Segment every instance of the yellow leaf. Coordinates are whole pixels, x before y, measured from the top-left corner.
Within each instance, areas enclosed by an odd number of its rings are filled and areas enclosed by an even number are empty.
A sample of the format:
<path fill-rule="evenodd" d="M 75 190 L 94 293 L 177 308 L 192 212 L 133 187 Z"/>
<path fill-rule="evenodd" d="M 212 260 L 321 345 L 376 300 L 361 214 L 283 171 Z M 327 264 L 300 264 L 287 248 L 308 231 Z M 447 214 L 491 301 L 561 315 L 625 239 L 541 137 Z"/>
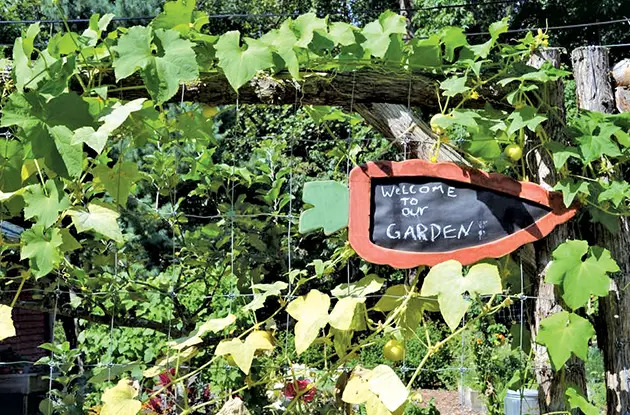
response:
<path fill-rule="evenodd" d="M 202 337 L 209 332 L 219 332 L 235 322 L 237 318 L 232 314 L 230 314 L 223 318 L 208 320 L 191 333 L 186 337 L 179 338 L 174 340 L 169 343 L 170 347 L 176 350 L 181 350 L 198 344 L 202 342 Z"/>
<path fill-rule="evenodd" d="M 298 321 L 295 326 L 295 343 L 296 351 L 298 355 L 305 351 L 313 342 L 318 336 L 320 330 L 325 327 L 329 320 L 328 311 L 330 304 L 330 299 L 328 295 L 322 293 L 317 290 L 311 290 L 308 294 L 300 297 L 291 302 L 287 307 L 287 311 L 292 317 Z"/>
<path fill-rule="evenodd" d="M 343 392 L 342 399 L 345 402 L 351 404 L 361 404 L 369 400 L 373 395 L 369 388 L 369 380 L 372 374 L 372 371 L 359 368 L 354 370 Z"/>
<path fill-rule="evenodd" d="M 379 365 L 373 369 L 371 377 L 369 381 L 369 388 L 379 399 L 390 412 L 394 412 L 404 404 L 409 395 L 409 391 L 398 377 L 391 367 L 384 365 Z"/>
<path fill-rule="evenodd" d="M 132 382 L 126 379 L 121 379 L 116 386 L 105 390 L 101 398 L 104 404 L 101 410 L 101 415 L 135 415 L 141 410 L 141 401 L 134 399 L 138 394 L 138 390 L 133 386 Z"/>
<path fill-rule="evenodd" d="M 265 331 L 260 330 L 256 330 L 251 333 L 247 337 L 245 342 L 256 350 L 273 350 L 274 346 L 272 338 L 270 333 Z"/>
<path fill-rule="evenodd" d="M 235 338 L 228 340 L 223 340 L 216 346 L 215 355 L 221 356 L 231 355 L 236 364 L 245 374 L 249 374 L 251 366 L 256 349 L 251 343 L 244 342 L 237 338 Z"/>
<path fill-rule="evenodd" d="M 347 330 L 351 329 L 354 318 L 357 305 L 365 302 L 365 298 L 359 298 L 345 297 L 338 301 L 330 314 L 330 325 L 339 330 Z"/>
<path fill-rule="evenodd" d="M 8 306 L 4 305 L 0 305 L 0 341 L 12 337 L 16 335 L 16 333 L 12 318 L 12 308 Z"/>

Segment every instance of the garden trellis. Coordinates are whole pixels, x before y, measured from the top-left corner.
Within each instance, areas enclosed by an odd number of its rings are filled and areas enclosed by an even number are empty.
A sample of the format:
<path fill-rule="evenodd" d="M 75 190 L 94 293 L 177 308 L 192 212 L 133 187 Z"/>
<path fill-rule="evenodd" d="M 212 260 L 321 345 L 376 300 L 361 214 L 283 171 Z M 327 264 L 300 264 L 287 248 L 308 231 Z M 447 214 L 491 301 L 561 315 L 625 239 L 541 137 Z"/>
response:
<path fill-rule="evenodd" d="M 39 99 L 37 94 L 26 90 L 35 88 L 30 85 L 33 79 L 48 87 L 45 93 L 62 96 L 62 100 L 54 101 L 58 108 L 71 107 L 73 94 L 59 90 L 56 77 L 47 77 L 45 73 L 54 69 L 65 84 L 71 80 L 71 88 L 83 89 L 96 106 L 100 95 L 101 101 L 120 95 L 128 102 L 112 108 L 112 112 L 99 119 L 103 124 L 92 122 L 75 124 L 54 120 L 49 109 L 33 123 L 51 137 L 57 147 L 39 158 L 44 157 L 48 181 L 64 177 L 75 177 L 92 174 L 98 177 L 105 190 L 118 205 L 124 205 L 129 192 L 128 185 L 141 178 L 125 158 L 125 146 L 131 143 L 131 138 L 119 138 L 120 149 L 112 147 L 110 155 L 116 158 L 116 164 L 111 168 L 106 156 L 101 153 L 115 129 L 127 122 L 122 128 L 131 128 L 136 112 L 144 123 L 156 122 L 151 127 L 158 136 L 157 143 L 168 148 L 174 154 L 174 176 L 178 176 L 178 168 L 186 156 L 195 159 L 195 154 L 186 154 L 186 133 L 202 134 L 196 130 L 199 126 L 208 127 L 207 121 L 199 120 L 199 107 L 192 111 L 184 111 L 185 101 L 195 101 L 213 105 L 236 105 L 237 126 L 242 103 L 287 104 L 297 106 L 305 104 L 329 104 L 349 107 L 351 113 L 355 110 L 373 124 L 394 142 L 399 143 L 403 150 L 403 158 L 424 154 L 436 159 L 457 160 L 469 163 L 484 163 L 496 167 L 506 162 L 496 155 L 496 149 L 476 149 L 468 147 L 463 152 L 471 157 L 464 159 L 447 143 L 445 131 L 455 127 L 479 127 L 476 118 L 492 124 L 492 118 L 463 108 L 469 105 L 473 108 L 480 108 L 479 98 L 496 105 L 496 109 L 506 110 L 501 117 L 501 122 L 517 123 L 517 116 L 522 124 L 510 133 L 520 134 L 516 139 L 525 142 L 525 134 L 545 134 L 538 127 L 544 118 L 531 103 L 528 93 L 537 82 L 554 82 L 561 77 L 562 73 L 549 67 L 527 72 L 529 79 L 523 74 L 516 74 L 512 79 L 505 77 L 503 87 L 508 89 L 514 87 L 512 83 L 519 83 L 521 87 L 515 87 L 514 94 L 505 102 L 500 89 L 486 87 L 484 82 L 475 83 L 473 72 L 480 81 L 479 71 L 493 48 L 499 49 L 497 38 L 508 30 L 505 22 L 494 25 L 489 31 L 490 41 L 479 45 L 470 45 L 461 30 L 452 28 L 436 38 L 420 39 L 411 42 L 409 47 L 402 44 L 401 38 L 405 30 L 400 17 L 392 13 L 385 13 L 379 21 L 371 23 L 370 30 L 360 30 L 349 25 L 329 23 L 312 15 L 306 15 L 288 23 L 296 25 L 293 29 L 305 37 L 295 39 L 295 43 L 286 48 L 278 48 L 282 35 L 277 32 L 271 33 L 267 44 L 255 39 L 246 40 L 250 48 L 242 50 L 239 33 L 230 32 L 217 38 L 208 37 L 200 31 L 203 21 L 196 20 L 194 13 L 184 17 L 185 24 L 173 22 L 168 10 L 164 16 L 160 15 L 150 27 L 139 26 L 120 33 L 120 39 L 105 39 L 102 35 L 107 24 L 98 19 L 90 20 L 90 28 L 97 36 L 90 32 L 85 36 L 87 44 L 79 46 L 71 34 L 62 47 L 69 51 L 64 55 L 73 55 L 83 65 L 88 74 L 63 65 L 49 67 L 46 61 L 46 70 L 38 71 L 37 60 L 32 58 L 34 37 L 30 29 L 16 46 L 24 49 L 16 51 L 15 70 L 15 92 L 5 101 L 3 125 L 14 129 L 35 128 L 22 122 L 19 117 L 32 115 L 28 100 L 43 108 L 51 101 Z M 238 180 L 248 181 L 247 170 L 239 170 L 235 156 L 221 168 L 229 209 L 216 209 L 225 212 L 214 215 L 205 215 L 205 219 L 217 222 L 225 220 L 229 223 L 229 275 L 235 275 L 235 257 L 240 254 L 235 229 L 240 226 L 239 221 L 263 218 L 268 221 L 286 221 L 286 262 L 288 281 L 286 294 L 281 295 L 286 303 L 293 304 L 300 299 L 297 295 L 306 292 L 294 292 L 306 275 L 304 269 L 294 275 L 292 256 L 295 248 L 292 233 L 292 226 L 295 222 L 293 198 L 297 196 L 294 180 L 293 148 L 301 142 L 292 136 L 287 153 L 283 148 L 283 156 L 289 155 L 288 178 L 280 187 L 285 183 L 289 190 L 284 206 L 288 206 L 288 213 L 281 213 L 285 207 L 262 213 L 245 212 L 237 213 L 243 203 L 235 194 Z M 93 193 L 88 195 L 80 188 L 81 203 L 76 203 L 69 214 L 76 233 L 100 234 L 114 241 L 105 245 L 104 252 L 113 252 L 113 274 L 108 289 L 89 292 L 84 298 L 103 296 L 111 303 L 111 316 L 95 315 L 88 310 L 87 314 L 75 313 L 66 308 L 66 314 L 109 323 L 109 352 L 104 363 L 108 380 L 113 378 L 113 369 L 116 365 L 125 366 L 112 361 L 115 326 L 126 323 L 116 320 L 116 310 L 121 306 L 118 295 L 126 293 L 114 285 L 120 281 L 119 265 L 119 246 L 115 242 L 122 239 L 122 235 L 116 224 L 117 211 L 92 201 L 101 199 Z M 176 197 L 175 186 L 168 183 L 168 177 L 162 177 L 166 182 L 166 188 L 156 187 L 156 204 L 160 201 L 159 191 L 166 190 L 170 199 L 170 212 L 161 212 L 158 205 L 153 209 L 162 220 L 169 224 L 172 235 L 172 256 L 168 260 L 171 277 L 182 274 L 182 265 L 176 254 L 186 247 L 180 219 L 204 219 L 204 215 L 182 212 Z M 176 305 L 197 295 L 174 292 L 172 277 L 163 290 L 156 290 L 157 294 L 171 300 L 172 306 L 166 307 L 171 318 L 167 319 L 166 326 L 154 323 L 153 328 L 165 329 L 167 344 L 175 334 L 173 315 Z M 55 274 L 63 282 L 62 275 L 57 269 L 62 260 L 58 258 L 48 261 L 37 252 L 27 253 L 23 248 L 22 257 L 31 261 L 31 269 L 39 279 Z M 583 144 L 580 152 L 561 147 L 557 153 L 563 168 L 569 157 L 589 165 L 594 161 L 593 154 L 597 150 Z M 319 60 L 315 57 L 321 53 L 325 55 L 335 48 L 357 48 L 369 52 L 368 59 L 351 59 L 345 62 L 339 62 L 329 56 Z M 101 73 L 83 54 L 95 59 L 109 47 L 114 51 L 113 60 L 116 80 L 112 76 L 109 68 Z M 350 252 L 340 251 L 332 264 L 344 263 L 348 295 L 355 276 L 360 274 L 349 258 Z M 440 110 L 443 116 L 429 127 L 421 122 L 411 111 L 411 105 L 419 105 L 426 109 Z M 597 182 L 602 187 L 596 195 L 596 201 L 605 200 L 619 210 L 618 215 L 624 214 L 624 205 L 619 208 L 618 196 L 608 183 L 612 182 Z M 523 55 L 545 45 L 544 33 L 524 39 L 522 47 L 511 47 L 510 52 Z M 61 226 L 59 217 L 55 227 L 45 226 L 39 223 L 43 212 L 36 212 L 29 217 L 38 219 L 35 229 L 41 234 L 38 240 L 57 237 Z M 82 162 L 85 156 L 76 152 L 77 139 L 99 155 L 89 159 L 96 166 L 103 166 L 100 173 L 90 165 L 89 172 L 77 160 L 77 156 Z M 570 185 L 575 183 L 561 182 L 565 195 L 569 202 L 577 196 L 584 202 L 595 203 L 587 198 L 588 192 L 581 186 L 576 189 Z M 343 153 L 345 157 L 346 177 L 351 165 L 356 163 L 350 147 L 356 143 L 351 130 Z M 255 300 L 261 292 L 240 293 L 233 284 L 225 298 L 232 300 L 243 297 Z M 62 294 L 70 297 L 78 293 L 72 290 L 61 290 L 58 285 L 52 292 L 54 314 L 59 308 L 57 302 Z M 53 192 L 56 185 L 47 188 L 37 158 L 35 158 L 32 177 L 41 178 L 43 192 Z M 281 58 L 289 73 L 281 72 L 272 74 L 268 72 L 274 64 L 271 59 L 273 53 Z M 157 367 L 167 371 L 181 367 L 172 358 L 172 349 L 167 349 L 165 362 Z M 196 79 L 197 66 L 196 53 L 211 62 L 202 63 L 203 69 L 214 68 L 211 72 L 203 73 Z M 21 188 L 2 192 L 2 200 L 7 201 L 28 191 Z M 320 266 L 321 273 L 336 273 L 335 266 L 313 261 L 315 273 Z M 456 60 L 455 51 L 470 50 L 472 63 Z M 153 103 L 163 110 L 165 101 L 172 100 L 176 103 L 179 97 L 179 105 L 160 113 L 152 109 Z M 295 49 L 308 54 L 313 54 L 314 59 L 306 66 L 300 61 Z M 609 147 L 603 150 L 605 155 L 613 159 L 622 155 L 617 144 L 613 143 L 617 148 L 616 152 Z M 520 323 L 523 328 L 524 302 L 535 299 L 520 295 Z M 54 351 L 49 363 L 51 369 L 61 363 L 60 352 Z M 251 359 L 247 362 L 236 360 L 236 366 L 230 370 L 250 369 Z M 287 314 L 285 326 L 277 331 L 289 332 L 294 321 Z M 310 47 L 316 36 L 322 36 L 331 42 Z M 526 168 L 525 162 L 501 165 L 507 170 L 518 167 Z M 423 367 L 409 368 L 404 362 L 402 372 L 421 372 Z M 177 328 L 177 338 L 186 333 L 189 329 L 182 323 L 182 327 Z M 515 100 L 534 112 L 527 114 L 522 107 L 512 108 Z M 237 136 L 228 139 L 223 143 L 237 145 L 241 138 Z M 465 371 L 464 362 L 457 367 L 443 369 L 458 371 L 463 375 Z M 41 294 L 50 295 L 52 290 L 24 288 Z M 120 388 L 133 395 L 133 386 L 121 384 Z M 190 72 L 169 66 L 174 62 L 184 65 Z M 188 121 L 184 117 L 189 117 L 193 122 L 192 128 L 179 128 Z M 176 122 L 175 132 L 168 129 L 165 121 Z M 183 380 L 207 365 L 205 364 L 182 376 Z M 564 407 L 564 403 L 554 396 L 551 404 Z M 146 99 L 148 94 L 154 101 L 149 105 L 136 99 Z M 230 340 L 233 347 L 244 343 L 238 338 Z M 116 116 L 123 119 L 106 118 L 116 111 L 123 111 L 124 116 L 117 112 Z M 524 290 L 522 270 L 519 274 L 521 294 Z M 202 47 L 213 48 L 213 54 L 205 55 Z M 407 276 L 408 281 L 417 278 L 419 274 L 411 272 Z M 130 63 L 129 58 L 143 58 L 142 63 Z M 594 295 L 602 296 L 600 285 L 594 288 Z M 589 260 L 603 254 L 589 251 Z M 32 238 L 38 237 L 34 230 L 29 229 L 27 235 Z M 139 401 L 130 396 L 131 406 L 139 405 Z M 615 139 L 625 148 L 624 136 Z M 583 304 L 578 300 L 571 309 L 581 308 Z M 115 87 L 104 90 L 99 86 L 109 84 Z M 607 272 L 615 271 L 610 264 L 605 264 Z M 462 338 L 462 358 L 467 342 Z M 296 306 L 293 314 L 305 315 Z M 448 99 L 435 93 L 438 87 Z M 411 294 L 399 296 L 405 303 Z M 93 48 L 102 45 L 103 51 L 97 53 Z M 379 107 L 374 101 L 390 103 Z M 50 266 L 52 262 L 51 274 L 42 268 Z M 268 344 L 263 341 L 260 349 L 269 348 Z M 211 299 L 221 296 L 210 293 L 207 297 Z M 135 39 L 142 47 L 135 51 Z M 52 252 L 58 254 L 58 245 L 52 247 Z M 362 298 L 375 298 L 374 294 L 366 294 Z M 156 182 L 161 179 L 159 172 L 153 178 Z M 235 312 L 232 308 L 236 301 L 229 301 L 229 308 Z M 288 334 L 286 334 L 285 350 L 288 350 Z M 403 51 L 395 50 L 396 45 L 402 45 Z M 398 58 L 398 63 L 391 65 L 392 58 Z M 137 295 L 139 291 L 129 291 L 128 295 Z M 271 295 L 264 292 L 262 302 Z M 280 365 L 280 369 L 289 369 L 290 365 Z M 256 289 L 255 283 L 250 280 L 250 288 Z M 179 351 L 188 349 L 183 345 L 176 355 L 179 360 Z M 123 171 L 126 176 L 125 187 L 122 180 Z M 360 33 L 366 40 L 356 40 Z M 36 182 L 31 189 L 41 189 Z M 416 296 L 417 301 L 423 301 L 428 299 Z M 570 313 L 571 318 L 581 318 L 576 314 Z M 185 2 L 171 3 L 183 7 Z M 502 131 L 498 123 L 492 127 Z M 140 318 L 134 321 L 138 324 L 144 323 Z M 604 213 L 610 212 L 613 207 L 607 207 Z M 620 119 L 611 118 L 612 125 Z M 18 292 L 21 290 L 10 290 L 3 293 Z M 548 363 L 537 368 L 549 368 Z M 158 396 L 159 392 L 149 392 L 154 396 Z M 421 68 L 424 73 L 420 74 L 415 72 Z M 324 312 L 328 319 L 328 306 Z M 224 355 L 232 355 L 230 351 L 225 351 Z M 61 37 L 51 42 L 61 42 Z M 456 106 L 452 111 L 448 104 Z M 571 292 L 571 287 L 567 285 L 567 292 Z M 192 343 L 198 341 L 193 335 Z M 63 64 L 64 59 L 55 59 Z M 259 323 L 253 320 L 254 328 Z M 515 139 L 507 137 L 505 142 Z M 29 97 L 22 103 L 23 96 Z M 430 132 L 432 126 L 436 135 Z M 218 251 L 228 252 L 220 247 Z M 108 307 L 101 307 L 104 313 Z M 201 49 L 193 50 L 192 45 Z M 322 330 L 328 323 L 323 322 Z M 326 296 L 329 305 L 331 298 Z M 48 394 L 54 393 L 51 387 Z M 409 63 L 407 67 L 400 62 Z M 373 87 L 380 84 L 381 89 Z M 443 66 L 443 60 L 449 64 Z M 65 124 L 73 126 L 71 130 Z M 461 324 L 466 325 L 467 318 Z M 499 144 L 494 144 L 501 151 Z M 222 331 L 211 329 L 206 331 Z M 321 321 L 314 322 L 321 325 Z"/>

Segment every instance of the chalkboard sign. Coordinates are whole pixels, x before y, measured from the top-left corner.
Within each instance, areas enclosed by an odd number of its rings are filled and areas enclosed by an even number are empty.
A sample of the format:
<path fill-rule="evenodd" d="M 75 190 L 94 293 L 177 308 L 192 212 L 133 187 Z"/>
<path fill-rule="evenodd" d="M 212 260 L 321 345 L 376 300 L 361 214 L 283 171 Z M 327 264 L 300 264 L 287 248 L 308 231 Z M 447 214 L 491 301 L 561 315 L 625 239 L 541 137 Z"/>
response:
<path fill-rule="evenodd" d="M 524 244 L 544 237 L 558 224 L 567 220 L 575 214 L 575 208 L 566 209 L 559 194 L 547 191 L 538 185 L 516 181 L 506 176 L 461 167 L 452 163 L 429 163 L 418 159 L 402 162 L 387 162 L 371 163 L 353 169 L 350 178 L 350 200 L 349 239 L 356 252 L 368 261 L 405 268 L 421 265 L 433 265 L 448 259 L 456 259 L 465 264 L 475 262 L 482 258 L 503 256 Z"/>

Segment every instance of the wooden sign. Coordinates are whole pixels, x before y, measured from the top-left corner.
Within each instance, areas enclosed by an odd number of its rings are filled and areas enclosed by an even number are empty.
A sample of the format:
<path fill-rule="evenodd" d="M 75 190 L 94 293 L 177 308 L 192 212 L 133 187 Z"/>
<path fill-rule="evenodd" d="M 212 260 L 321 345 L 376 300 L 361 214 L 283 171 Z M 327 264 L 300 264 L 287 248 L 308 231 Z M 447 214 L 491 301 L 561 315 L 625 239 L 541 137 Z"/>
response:
<path fill-rule="evenodd" d="M 472 264 L 483 258 L 495 258 L 503 256 L 523 245 L 540 239 L 550 233 L 555 226 L 568 220 L 576 214 L 576 207 L 564 207 L 561 194 L 548 191 L 536 184 L 517 181 L 500 174 L 489 174 L 479 170 L 465 168 L 452 163 L 430 163 L 419 159 L 400 162 L 372 162 L 352 169 L 349 180 L 350 191 L 349 216 L 349 241 L 358 255 L 370 262 L 401 268 L 409 268 L 421 265 L 433 265 L 453 258 L 464 264 Z"/>

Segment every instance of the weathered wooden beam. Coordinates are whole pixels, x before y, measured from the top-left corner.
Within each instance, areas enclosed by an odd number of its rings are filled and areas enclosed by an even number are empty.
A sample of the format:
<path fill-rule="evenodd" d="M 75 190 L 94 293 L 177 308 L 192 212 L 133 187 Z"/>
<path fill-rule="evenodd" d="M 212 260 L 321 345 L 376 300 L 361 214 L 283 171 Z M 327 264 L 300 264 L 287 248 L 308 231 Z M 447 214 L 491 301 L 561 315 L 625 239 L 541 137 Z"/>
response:
<path fill-rule="evenodd" d="M 185 100 L 202 103 L 212 106 L 235 104 L 257 104 L 290 105 L 301 104 L 316 105 L 349 106 L 351 102 L 356 104 L 377 102 L 382 103 L 401 104 L 434 109 L 439 108 L 438 87 L 442 76 L 429 74 L 409 74 L 395 73 L 387 70 L 362 69 L 348 72 L 333 72 L 311 71 L 302 73 L 299 81 L 294 80 L 287 72 L 281 72 L 272 76 L 261 74 L 239 89 L 238 94 L 232 89 L 224 75 L 218 72 L 202 73 L 199 80 L 185 85 Z M 110 87 L 111 95 L 129 100 L 142 97 L 150 97 L 140 76 L 133 76 L 117 82 L 110 70 L 103 74 L 102 83 Z M 478 91 L 482 99 L 466 102 L 468 107 L 483 107 L 486 101 L 490 101 L 495 106 L 505 106 L 501 102 L 504 92 L 491 86 Z M 6 67 L 0 70 L 0 82 L 5 82 L 10 76 L 10 71 Z M 176 93 L 172 101 L 179 101 L 182 93 Z M 80 89 L 78 85 L 72 85 L 73 89 Z"/>

